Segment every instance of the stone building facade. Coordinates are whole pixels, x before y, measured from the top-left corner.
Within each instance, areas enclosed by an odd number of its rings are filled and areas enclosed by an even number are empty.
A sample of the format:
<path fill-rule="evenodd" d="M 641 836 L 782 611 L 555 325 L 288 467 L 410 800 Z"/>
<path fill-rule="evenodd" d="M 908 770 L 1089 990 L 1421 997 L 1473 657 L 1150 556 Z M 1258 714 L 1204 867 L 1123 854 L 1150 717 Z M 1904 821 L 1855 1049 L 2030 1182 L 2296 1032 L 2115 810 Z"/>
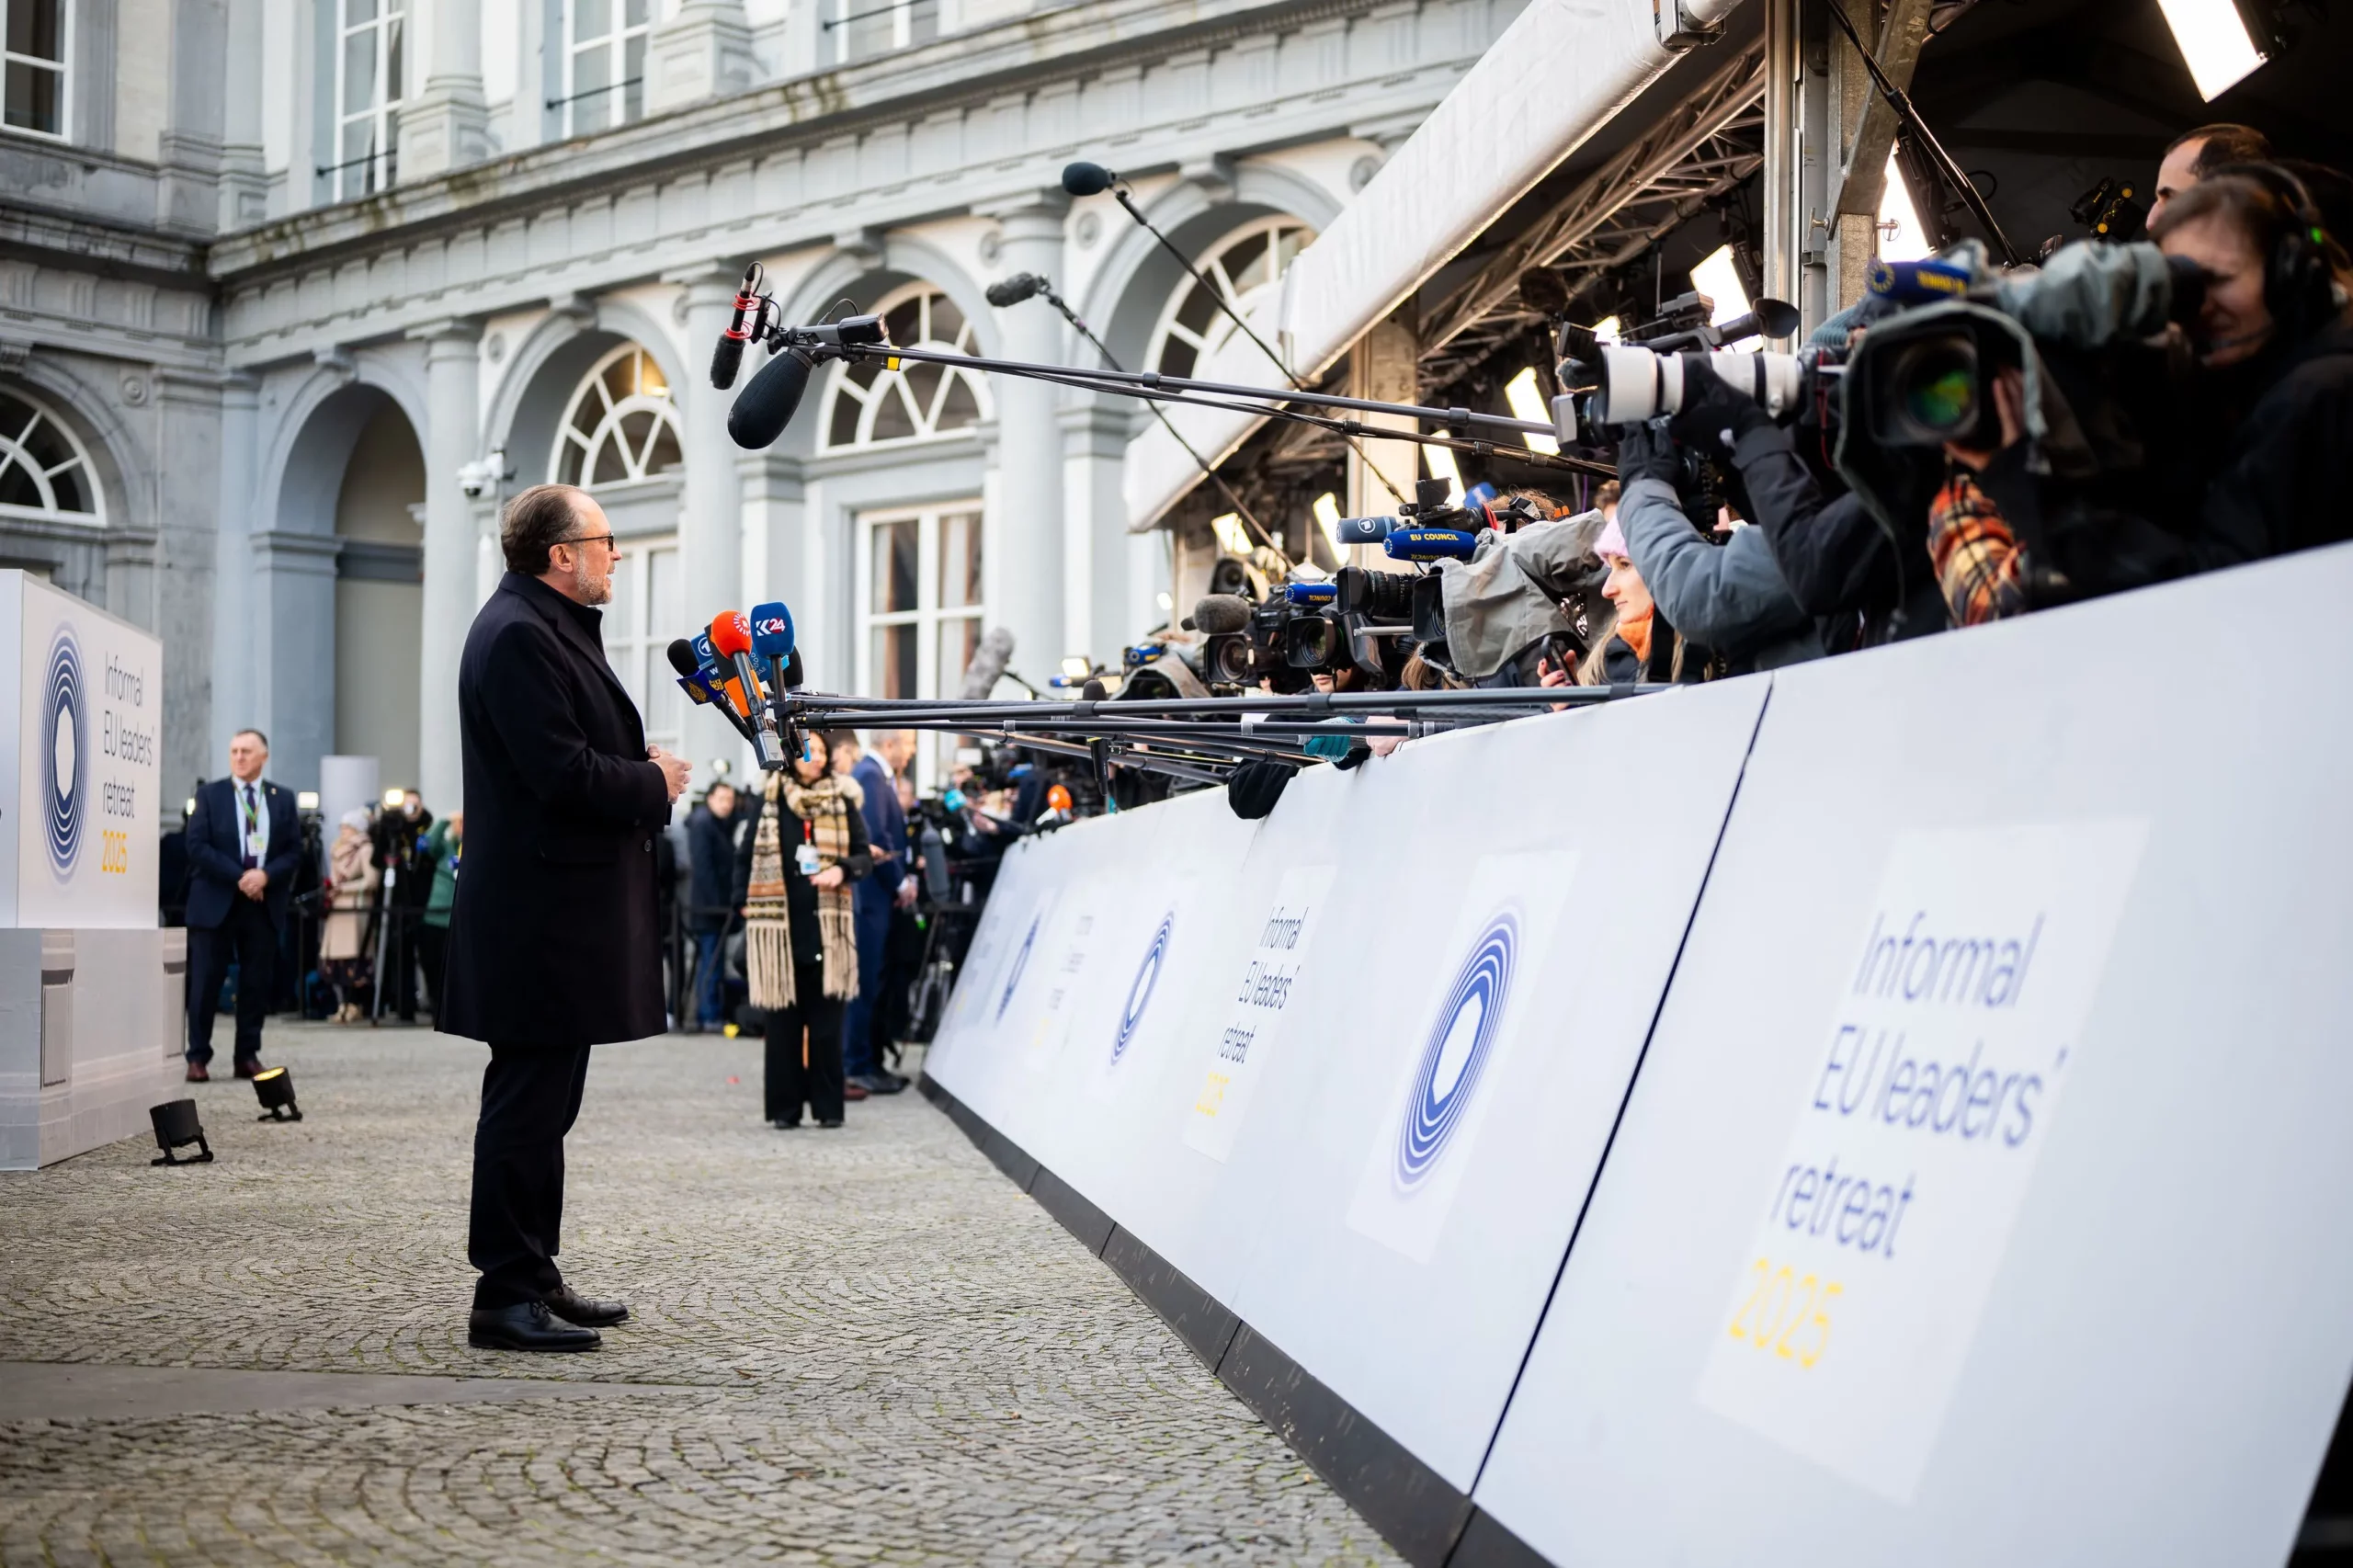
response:
<path fill-rule="evenodd" d="M 1518 0 L 4 0 L 11 48 L 0 177 L 0 564 L 26 566 L 162 634 L 167 649 L 166 793 L 215 770 L 233 728 L 265 728 L 282 782 L 315 788 L 322 755 L 368 753 L 438 809 L 459 798 L 453 673 L 467 622 L 499 574 L 494 517 L 501 496 L 551 477 L 594 487 L 626 549 L 607 644 L 656 738 L 709 758 L 720 736 L 682 714 L 662 650 L 718 609 L 779 596 L 793 605 L 817 685 L 900 695 L 949 692 L 983 623 L 1014 631 L 1017 668 L 1040 682 L 1067 653 L 1104 656 L 1166 615 L 1168 539 L 1131 532 L 1121 478 L 1142 412 L 1033 382 L 834 367 L 771 450 L 737 450 L 705 369 L 745 262 L 763 262 L 789 320 L 815 320 L 841 303 L 891 315 L 894 338 L 1066 363 L 1088 351 L 1043 301 L 993 310 L 983 290 L 1014 271 L 1045 274 L 1128 365 L 1185 366 L 1223 330 L 1208 300 L 1108 196 L 1073 202 L 1057 183 L 1063 163 L 1089 157 L 1130 177 L 1137 202 L 1233 299 L 1267 288 L 1513 18 Z"/>

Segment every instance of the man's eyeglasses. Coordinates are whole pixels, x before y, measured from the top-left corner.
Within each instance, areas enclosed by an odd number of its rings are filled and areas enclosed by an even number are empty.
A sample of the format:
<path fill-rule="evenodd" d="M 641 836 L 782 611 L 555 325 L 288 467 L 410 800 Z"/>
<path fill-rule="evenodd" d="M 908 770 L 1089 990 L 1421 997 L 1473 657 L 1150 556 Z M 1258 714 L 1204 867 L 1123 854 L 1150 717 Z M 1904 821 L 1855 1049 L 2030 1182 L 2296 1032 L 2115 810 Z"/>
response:
<path fill-rule="evenodd" d="M 590 536 L 579 536 L 558 540 L 554 543 L 578 546 L 599 543 L 611 547 L 615 544 L 615 535 L 609 532 L 603 535 Z"/>

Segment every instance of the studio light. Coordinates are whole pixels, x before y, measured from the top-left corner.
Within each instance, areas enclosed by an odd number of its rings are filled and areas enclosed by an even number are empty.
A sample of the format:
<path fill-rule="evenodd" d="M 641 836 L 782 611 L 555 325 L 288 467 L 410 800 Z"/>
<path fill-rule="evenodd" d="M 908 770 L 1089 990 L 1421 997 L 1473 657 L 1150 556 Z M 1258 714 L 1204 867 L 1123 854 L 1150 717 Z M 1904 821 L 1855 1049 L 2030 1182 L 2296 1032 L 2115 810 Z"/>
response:
<path fill-rule="evenodd" d="M 1714 312 L 1711 324 L 1721 324 L 1749 313 L 1752 307 L 1730 246 L 1723 244 L 1691 268 L 1689 275 L 1694 289 L 1714 301 Z"/>
<path fill-rule="evenodd" d="M 1239 558 L 1247 559 L 1251 552 L 1250 542 L 1236 513 L 1225 513 L 1211 518 L 1211 528 L 1219 546 L 1223 552 Z"/>
<path fill-rule="evenodd" d="M 318 811 L 320 807 L 320 793 L 314 790 L 303 790 L 297 793 L 296 799 L 298 811 L 306 812 Z"/>
<path fill-rule="evenodd" d="M 401 787 L 387 788 L 382 794 L 381 805 L 385 811 L 397 811 L 403 806 L 405 792 Z"/>
<path fill-rule="evenodd" d="M 1061 672 L 1067 680 L 1083 681 L 1093 674 L 1092 661 L 1086 655 L 1074 655 L 1064 656 L 1061 663 Z"/>
<path fill-rule="evenodd" d="M 1336 558 L 1344 559 L 1336 528 L 1341 511 L 1337 497 L 1334 493 L 1326 492 L 1317 496 L 1313 504 L 1313 513 L 1321 528 Z"/>
<path fill-rule="evenodd" d="M 1449 485 L 1449 506 L 1460 507 L 1464 504 L 1464 487 L 1451 449 L 1441 447 L 1425 447 L 1422 452 L 1432 478 L 1443 480 Z"/>
<path fill-rule="evenodd" d="M 1542 395 L 1535 366 L 1524 367 L 1504 388 L 1506 402 L 1515 417 L 1530 422 L 1551 421 L 1552 415 Z M 1559 449 L 1558 441 L 1529 431 L 1521 437 L 1531 450 L 1555 455 Z"/>
<path fill-rule="evenodd" d="M 193 1098 L 183 1098 L 151 1107 L 151 1119 L 161 1155 L 150 1163 L 153 1165 L 178 1165 L 210 1162 L 215 1158 L 207 1142 Z M 201 1152 L 196 1155 L 184 1159 L 176 1156 L 175 1150 L 194 1143 Z"/>
<path fill-rule="evenodd" d="M 2257 48 L 2234 0 L 2159 0 L 2159 6 L 2202 98 L 2211 101 L 2264 63 L 2265 56 Z"/>
<path fill-rule="evenodd" d="M 302 1114 L 297 1103 L 289 1068 L 281 1065 L 264 1069 L 255 1074 L 252 1081 L 263 1114 L 256 1119 L 265 1121 L 302 1120 Z"/>
<path fill-rule="evenodd" d="M 1934 254 L 1894 154 L 1891 153 L 1886 168 L 1882 196 L 1878 213 L 1880 235 L 1877 253 L 1880 260 L 1892 262 L 1921 260 Z"/>

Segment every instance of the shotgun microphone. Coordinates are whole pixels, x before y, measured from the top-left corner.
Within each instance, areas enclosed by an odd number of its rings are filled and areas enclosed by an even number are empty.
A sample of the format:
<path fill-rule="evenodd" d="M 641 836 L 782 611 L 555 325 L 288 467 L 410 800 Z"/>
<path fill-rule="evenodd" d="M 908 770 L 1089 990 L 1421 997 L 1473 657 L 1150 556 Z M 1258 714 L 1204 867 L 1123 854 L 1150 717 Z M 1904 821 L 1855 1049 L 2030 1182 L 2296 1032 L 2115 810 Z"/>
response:
<path fill-rule="evenodd" d="M 733 387 L 739 372 L 745 347 L 749 342 L 751 323 L 761 313 L 763 302 L 756 291 L 762 272 L 758 263 L 749 266 L 734 302 L 732 321 L 715 347 L 710 376 L 713 388 L 723 391 Z"/>
<path fill-rule="evenodd" d="M 993 307 L 1006 308 L 1029 300 L 1047 289 L 1048 281 L 1035 273 L 1018 272 L 990 285 L 984 290 L 984 298 Z"/>
<path fill-rule="evenodd" d="M 1063 172 L 1062 184 L 1066 193 L 1074 197 L 1087 197 L 1102 193 L 1117 183 L 1119 176 L 1100 165 L 1090 162 L 1080 161 L 1068 164 Z"/>
<path fill-rule="evenodd" d="M 806 391 L 814 364 L 813 357 L 804 349 L 794 346 L 780 351 L 753 377 L 728 412 L 728 431 L 734 444 L 745 449 L 764 449 L 779 438 L 791 420 Z"/>

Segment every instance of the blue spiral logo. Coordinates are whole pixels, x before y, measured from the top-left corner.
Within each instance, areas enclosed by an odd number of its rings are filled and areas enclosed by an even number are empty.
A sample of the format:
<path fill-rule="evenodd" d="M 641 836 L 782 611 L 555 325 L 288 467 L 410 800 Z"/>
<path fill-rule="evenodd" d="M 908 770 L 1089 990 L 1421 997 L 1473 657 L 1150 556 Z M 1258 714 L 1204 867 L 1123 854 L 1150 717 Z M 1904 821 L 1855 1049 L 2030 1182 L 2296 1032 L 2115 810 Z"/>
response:
<path fill-rule="evenodd" d="M 1512 976 L 1519 929 L 1518 916 L 1507 911 L 1495 915 L 1474 944 L 1434 1023 L 1417 1069 L 1410 1104 L 1399 1135 L 1395 1176 L 1400 1188 L 1410 1192 L 1427 1179 L 1472 1098 L 1500 1023 Z M 1467 1025 L 1471 1034 L 1451 1083 L 1441 1092 L 1438 1078 L 1448 1046 Z"/>
<path fill-rule="evenodd" d="M 74 870 L 83 836 L 83 817 L 88 774 L 88 727 L 86 698 L 78 647 L 69 627 L 60 626 L 51 643 L 42 693 L 46 766 L 42 770 L 42 806 L 47 850 L 53 871 L 61 881 L 69 878 Z"/>
<path fill-rule="evenodd" d="M 1173 910 L 1164 916 L 1132 982 L 1109 1057 L 1114 1067 L 1121 1061 L 1151 1002 L 1173 931 Z"/>
<path fill-rule="evenodd" d="M 1034 916 L 1022 944 L 1016 956 L 997 1005 L 993 1023 L 1000 1023 L 1023 974 L 1040 929 L 1043 915 L 1041 911 Z"/>

